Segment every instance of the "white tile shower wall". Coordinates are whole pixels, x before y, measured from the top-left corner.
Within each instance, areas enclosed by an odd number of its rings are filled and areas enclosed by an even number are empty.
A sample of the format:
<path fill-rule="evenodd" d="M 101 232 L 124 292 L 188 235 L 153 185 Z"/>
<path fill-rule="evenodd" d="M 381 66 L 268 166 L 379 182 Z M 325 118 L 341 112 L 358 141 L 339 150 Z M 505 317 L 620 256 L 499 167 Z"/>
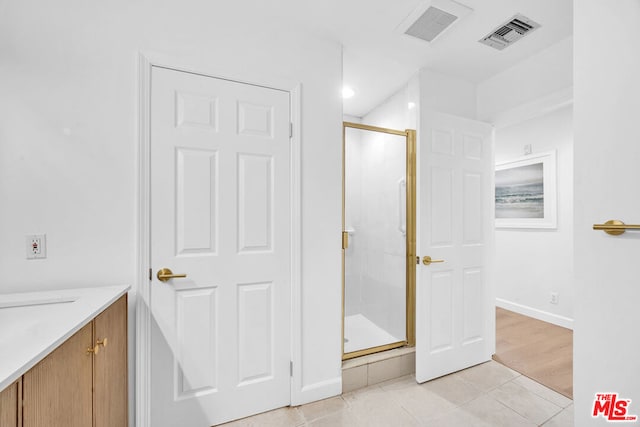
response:
<path fill-rule="evenodd" d="M 404 237 L 400 231 L 399 192 L 400 179 L 404 176 L 405 151 L 403 145 L 404 138 L 348 128 L 345 152 L 347 166 L 345 176 L 346 191 L 345 230 L 352 230 L 349 247 L 345 253 L 345 315 L 363 314 L 379 326 L 400 339 L 405 336 L 404 285 Z"/>
<path fill-rule="evenodd" d="M 349 246 L 345 252 L 345 315 L 348 316 L 362 313 L 362 255 L 361 216 L 362 184 L 361 185 L 362 166 L 361 139 L 363 131 L 347 127 L 346 134 L 347 143 L 345 147 L 346 166 L 345 175 L 345 229 L 349 231 Z"/>
<path fill-rule="evenodd" d="M 365 246 L 361 251 L 364 258 L 362 276 L 363 280 L 362 301 L 363 315 L 396 337 L 403 338 L 405 334 L 405 307 L 406 295 L 405 266 L 405 240 L 400 228 L 401 217 L 399 209 L 401 199 L 399 192 L 400 181 L 405 175 L 405 151 L 404 138 L 400 136 L 368 132 L 362 138 L 362 222 L 360 235 Z"/>

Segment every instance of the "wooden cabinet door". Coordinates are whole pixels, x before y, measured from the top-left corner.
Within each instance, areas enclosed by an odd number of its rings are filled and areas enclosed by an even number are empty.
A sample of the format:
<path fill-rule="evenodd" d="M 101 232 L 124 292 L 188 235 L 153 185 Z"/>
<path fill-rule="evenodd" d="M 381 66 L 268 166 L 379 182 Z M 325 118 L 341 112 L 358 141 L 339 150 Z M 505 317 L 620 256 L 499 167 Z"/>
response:
<path fill-rule="evenodd" d="M 94 341 L 99 347 L 99 351 L 95 354 L 94 363 L 94 427 L 126 427 L 128 422 L 127 397 L 128 385 L 127 362 L 127 296 L 125 295 L 94 319 Z M 98 344 L 106 338 L 106 345 Z"/>
<path fill-rule="evenodd" d="M 86 350 L 93 345 L 92 324 L 88 324 L 75 334 L 23 376 L 23 427 L 86 427 L 92 425 L 92 371 L 93 359 L 92 354 Z"/>
<path fill-rule="evenodd" d="M 18 404 L 19 394 L 19 382 L 17 382 L 8 387 L 0 393 L 0 426 L 5 427 L 17 427 L 19 419 L 19 408 Z"/>

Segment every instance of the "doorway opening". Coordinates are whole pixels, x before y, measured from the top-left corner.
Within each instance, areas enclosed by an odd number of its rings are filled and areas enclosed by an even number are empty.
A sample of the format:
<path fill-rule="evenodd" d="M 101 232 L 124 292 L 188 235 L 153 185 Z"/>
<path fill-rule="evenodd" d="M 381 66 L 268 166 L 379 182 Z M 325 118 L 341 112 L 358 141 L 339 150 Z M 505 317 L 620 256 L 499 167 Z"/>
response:
<path fill-rule="evenodd" d="M 400 347 L 415 345 L 416 185 L 416 130 L 397 130 L 347 122 L 343 122 L 343 191 L 342 234 L 343 334 L 343 360 Z"/>

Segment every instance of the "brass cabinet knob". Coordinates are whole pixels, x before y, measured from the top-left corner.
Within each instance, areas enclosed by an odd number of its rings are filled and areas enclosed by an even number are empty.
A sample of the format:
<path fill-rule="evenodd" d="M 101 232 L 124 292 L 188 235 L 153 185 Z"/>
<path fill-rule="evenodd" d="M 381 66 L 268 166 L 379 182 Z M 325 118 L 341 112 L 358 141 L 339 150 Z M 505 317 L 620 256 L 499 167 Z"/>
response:
<path fill-rule="evenodd" d="M 427 266 L 433 263 L 442 263 L 446 261 L 444 260 L 434 260 L 429 256 L 424 256 L 422 260 L 422 263 L 426 266 Z"/>
<path fill-rule="evenodd" d="M 108 340 L 105 336 L 105 338 L 96 341 L 96 347 L 100 346 L 101 344 L 104 347 L 106 347 L 108 342 Z"/>
<path fill-rule="evenodd" d="M 86 351 L 87 351 L 88 354 L 92 354 L 97 355 L 99 352 L 99 346 L 97 345 L 93 347 L 88 347 Z"/>

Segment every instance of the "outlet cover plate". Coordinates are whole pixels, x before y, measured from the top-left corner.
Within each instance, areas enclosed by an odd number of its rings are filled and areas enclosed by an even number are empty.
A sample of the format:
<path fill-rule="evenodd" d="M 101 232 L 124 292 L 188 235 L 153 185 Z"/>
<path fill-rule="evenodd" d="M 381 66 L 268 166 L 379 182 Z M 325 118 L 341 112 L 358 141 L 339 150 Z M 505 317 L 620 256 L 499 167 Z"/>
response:
<path fill-rule="evenodd" d="M 26 235 L 26 259 L 42 259 L 46 258 L 46 234 L 39 234 L 35 235 Z"/>

